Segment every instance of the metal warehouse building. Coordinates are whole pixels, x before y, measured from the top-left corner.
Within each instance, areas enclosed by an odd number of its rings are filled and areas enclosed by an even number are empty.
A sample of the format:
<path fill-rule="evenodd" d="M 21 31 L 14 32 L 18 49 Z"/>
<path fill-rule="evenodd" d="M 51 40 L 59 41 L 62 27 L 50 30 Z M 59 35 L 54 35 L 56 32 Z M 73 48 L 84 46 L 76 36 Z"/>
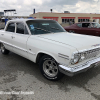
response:
<path fill-rule="evenodd" d="M 31 14 L 30 17 L 33 17 L 37 19 L 37 18 L 46 19 L 50 19 L 58 21 L 58 23 L 63 24 L 64 25 L 65 23 L 65 25 L 71 21 L 74 23 L 81 22 L 95 21 L 96 23 L 97 19 L 100 24 L 100 19 L 99 21 L 100 17 L 100 14 L 92 13 L 60 13 L 46 12 L 37 12 L 39 13 Z"/>

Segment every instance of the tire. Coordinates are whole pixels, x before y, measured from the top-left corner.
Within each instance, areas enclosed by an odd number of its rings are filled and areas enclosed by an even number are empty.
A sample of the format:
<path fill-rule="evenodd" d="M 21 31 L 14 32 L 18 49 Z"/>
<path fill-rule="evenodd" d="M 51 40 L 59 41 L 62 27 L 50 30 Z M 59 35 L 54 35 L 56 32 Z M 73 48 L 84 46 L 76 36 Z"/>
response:
<path fill-rule="evenodd" d="M 53 58 L 47 55 L 46 55 L 42 57 L 39 63 L 40 69 L 41 72 L 44 77 L 49 80 L 54 81 L 61 79 L 63 76 L 63 74 L 59 71 L 58 64 Z"/>
<path fill-rule="evenodd" d="M 7 50 L 4 46 L 2 42 L 0 46 L 1 50 L 1 53 L 5 55 L 9 54 L 9 50 Z"/>

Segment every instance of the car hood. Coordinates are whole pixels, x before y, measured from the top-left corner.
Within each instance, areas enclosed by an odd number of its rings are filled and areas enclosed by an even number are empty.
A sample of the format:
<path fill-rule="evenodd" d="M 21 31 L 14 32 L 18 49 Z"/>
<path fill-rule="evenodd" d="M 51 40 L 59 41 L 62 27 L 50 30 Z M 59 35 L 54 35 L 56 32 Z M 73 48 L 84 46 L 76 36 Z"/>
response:
<path fill-rule="evenodd" d="M 73 33 L 63 32 L 59 32 L 61 33 L 55 33 L 47 34 L 39 35 L 39 37 L 53 41 L 61 43 L 67 45 L 71 46 L 77 49 L 78 50 L 88 49 L 94 47 L 94 46 L 98 46 L 100 43 L 100 37 L 90 36 L 86 35 L 82 35 Z"/>

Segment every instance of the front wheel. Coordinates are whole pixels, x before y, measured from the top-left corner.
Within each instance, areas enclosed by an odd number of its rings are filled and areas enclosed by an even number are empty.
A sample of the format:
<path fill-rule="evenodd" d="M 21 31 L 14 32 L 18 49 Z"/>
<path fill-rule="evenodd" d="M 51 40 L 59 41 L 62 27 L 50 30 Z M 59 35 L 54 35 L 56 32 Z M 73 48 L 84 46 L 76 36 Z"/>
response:
<path fill-rule="evenodd" d="M 58 80 L 62 78 L 63 74 L 59 72 L 58 63 L 51 57 L 46 55 L 42 57 L 39 64 L 40 68 L 40 70 L 43 76 L 48 79 L 53 81 Z"/>
<path fill-rule="evenodd" d="M 9 50 L 7 50 L 3 44 L 2 42 L 1 44 L 1 53 L 6 55 L 9 54 Z"/>

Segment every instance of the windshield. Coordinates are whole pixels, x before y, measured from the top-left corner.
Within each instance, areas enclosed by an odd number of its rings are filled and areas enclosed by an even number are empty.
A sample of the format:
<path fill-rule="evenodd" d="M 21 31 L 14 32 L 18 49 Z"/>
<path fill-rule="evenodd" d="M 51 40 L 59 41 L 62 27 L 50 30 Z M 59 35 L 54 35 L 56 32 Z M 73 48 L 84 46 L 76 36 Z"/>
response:
<path fill-rule="evenodd" d="M 100 24 L 98 23 L 91 23 L 90 26 L 96 28 L 100 28 Z"/>
<path fill-rule="evenodd" d="M 26 22 L 30 30 L 32 35 L 45 34 L 50 33 L 54 32 L 52 33 L 61 32 L 65 32 L 65 29 L 60 26 L 56 21 L 52 20 L 30 20 Z"/>

